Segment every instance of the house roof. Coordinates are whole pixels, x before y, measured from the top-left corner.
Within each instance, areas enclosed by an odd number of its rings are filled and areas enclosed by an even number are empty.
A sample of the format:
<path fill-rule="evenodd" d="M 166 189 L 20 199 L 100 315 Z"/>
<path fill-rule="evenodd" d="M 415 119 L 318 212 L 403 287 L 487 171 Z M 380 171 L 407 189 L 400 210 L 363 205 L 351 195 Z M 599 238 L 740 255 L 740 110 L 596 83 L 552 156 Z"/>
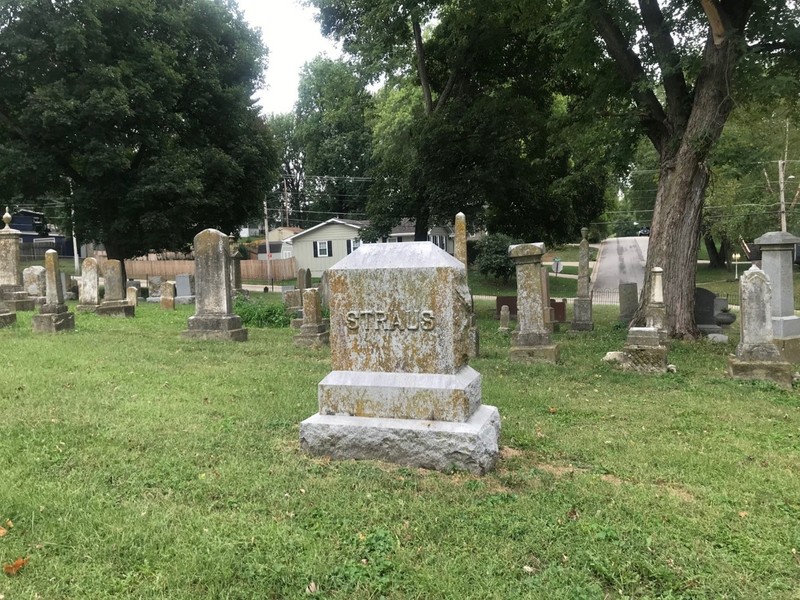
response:
<path fill-rule="evenodd" d="M 333 218 L 322 223 L 304 230 L 292 236 L 285 239 L 284 242 L 288 243 L 292 243 L 297 239 L 302 237 L 314 231 L 331 224 L 339 224 L 351 227 L 357 231 L 359 231 L 369 224 L 367 221 L 360 221 L 347 219 Z"/>

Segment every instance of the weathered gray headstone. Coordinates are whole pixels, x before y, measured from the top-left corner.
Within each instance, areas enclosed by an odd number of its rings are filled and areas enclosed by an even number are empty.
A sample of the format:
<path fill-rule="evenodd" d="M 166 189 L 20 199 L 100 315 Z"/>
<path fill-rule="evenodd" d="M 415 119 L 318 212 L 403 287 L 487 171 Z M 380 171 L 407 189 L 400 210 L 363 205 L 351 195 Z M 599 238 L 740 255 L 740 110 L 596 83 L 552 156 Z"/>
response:
<path fill-rule="evenodd" d="M 165 281 L 161 283 L 160 292 L 160 308 L 167 310 L 174 310 L 176 303 L 176 284 L 171 281 Z"/>
<path fill-rule="evenodd" d="M 60 274 L 58 256 L 57 252 L 51 249 L 46 251 L 45 256 L 46 284 L 46 296 L 45 303 L 41 305 L 40 312 L 32 316 L 32 328 L 35 333 L 53 333 L 75 329 L 74 313 L 69 312 L 67 307 L 64 303 L 64 295 Z"/>
<path fill-rule="evenodd" d="M 148 296 L 147 301 L 152 303 L 156 303 L 160 301 L 160 295 L 161 285 L 163 280 L 162 276 L 158 275 L 148 276 L 147 278 Z"/>
<path fill-rule="evenodd" d="M 695 304 L 694 313 L 694 317 L 697 328 L 705 335 L 716 334 L 720 334 L 723 330 L 716 322 L 715 316 L 716 312 L 715 308 L 716 296 L 713 292 L 704 288 L 695 287 L 694 300 Z"/>
<path fill-rule="evenodd" d="M 510 355 L 511 360 L 557 362 L 559 358 L 559 348 L 552 340 L 552 321 L 548 323 L 545 317 L 545 308 L 549 313 L 549 295 L 546 289 L 546 282 L 542 276 L 541 260 L 544 253 L 543 244 L 520 244 L 509 246 L 509 255 L 516 266 L 517 292 L 517 328 L 512 334 Z"/>
<path fill-rule="evenodd" d="M 46 271 L 44 266 L 35 265 L 25 268 L 22 273 L 23 279 L 23 286 L 27 294 L 35 299 L 44 298 L 46 291 Z"/>
<path fill-rule="evenodd" d="M 96 258 L 90 257 L 83 260 L 81 268 L 81 279 L 79 289 L 79 302 L 75 310 L 81 312 L 95 312 L 99 304 L 99 273 Z"/>
<path fill-rule="evenodd" d="M 227 235 L 214 229 L 207 229 L 194 236 L 196 300 L 195 315 L 188 319 L 188 329 L 181 334 L 186 338 L 237 341 L 246 341 L 248 333 L 246 328 L 242 328 L 241 318 L 233 312 L 233 303 L 231 285 L 231 275 L 232 263 L 230 253 L 230 241 Z"/>
<path fill-rule="evenodd" d="M 791 365 L 784 361 L 778 348 L 773 342 L 772 303 L 771 299 L 772 291 L 770 281 L 765 273 L 754 265 L 740 276 L 740 325 L 741 331 L 740 342 L 737 347 L 735 356 L 729 358 L 728 369 L 730 376 L 736 379 L 759 379 L 770 380 L 785 388 L 791 387 Z"/>
<path fill-rule="evenodd" d="M 10 227 L 11 217 L 7 207 L 3 219 L 5 226 L 0 232 L 0 301 L 2 299 L 10 312 L 30 311 L 34 310 L 35 301 L 29 297 L 22 284 L 22 275 L 20 269 L 20 248 L 21 232 Z"/>
<path fill-rule="evenodd" d="M 299 332 L 294 337 L 294 345 L 317 348 L 329 344 L 329 324 L 322 318 L 321 301 L 318 288 L 308 288 L 303 291 L 303 321 Z"/>
<path fill-rule="evenodd" d="M 795 244 L 800 244 L 800 238 L 786 232 L 769 232 L 754 240 L 760 247 L 762 259 L 761 267 L 771 283 L 772 291 L 771 311 L 774 340 L 785 359 L 796 363 L 800 362 L 800 317 L 796 316 L 794 309 L 793 268 Z"/>
<path fill-rule="evenodd" d="M 651 271 L 651 278 L 650 293 L 647 304 L 645 314 L 646 326 L 655 328 L 659 333 L 662 343 L 667 341 L 668 337 L 666 322 L 666 309 L 664 301 L 663 288 L 663 269 L 660 267 L 654 267 Z"/>
<path fill-rule="evenodd" d="M 510 333 L 510 311 L 508 305 L 502 305 L 500 311 L 500 323 L 498 331 L 502 333 Z"/>
<path fill-rule="evenodd" d="M 135 305 L 130 304 L 127 298 L 127 294 L 121 261 L 113 259 L 108 259 L 103 266 L 104 292 L 103 300 L 96 310 L 96 314 L 104 316 L 129 318 L 135 316 Z"/>
<path fill-rule="evenodd" d="M 468 365 L 471 305 L 463 264 L 428 241 L 398 244 L 365 244 L 329 269 L 331 324 L 330 336 L 333 370 L 318 386 L 319 413 L 300 424 L 301 446 L 310 453 L 341 459 L 380 459 L 407 465 L 442 470 L 461 469 L 481 474 L 493 468 L 498 456 L 499 414 L 495 407 L 481 405 L 480 375 Z"/>
<path fill-rule="evenodd" d="M 628 324 L 633 318 L 639 302 L 638 286 L 636 282 L 624 282 L 619 284 L 619 295 L 620 317 L 620 322 Z"/>
<path fill-rule="evenodd" d="M 190 304 L 195 302 L 195 290 L 194 275 L 190 274 L 177 274 L 175 282 L 175 304 Z"/>
<path fill-rule="evenodd" d="M 590 246 L 588 240 L 588 228 L 584 227 L 581 231 L 582 238 L 579 247 L 577 296 L 573 305 L 573 318 L 571 328 L 572 331 L 593 331 L 592 299 L 591 298 L 589 264 L 590 264 Z"/>

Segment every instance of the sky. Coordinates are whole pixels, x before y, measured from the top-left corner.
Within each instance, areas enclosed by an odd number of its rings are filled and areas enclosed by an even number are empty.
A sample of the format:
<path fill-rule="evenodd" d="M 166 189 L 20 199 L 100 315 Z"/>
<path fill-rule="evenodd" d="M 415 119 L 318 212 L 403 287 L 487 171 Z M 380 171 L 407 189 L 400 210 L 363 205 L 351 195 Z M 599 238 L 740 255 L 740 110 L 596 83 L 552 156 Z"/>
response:
<path fill-rule="evenodd" d="M 237 0 L 250 25 L 261 29 L 262 38 L 269 50 L 268 67 L 266 74 L 266 87 L 257 93 L 257 100 L 264 114 L 283 113 L 291 111 L 296 100 L 299 75 L 303 65 L 322 52 L 331 57 L 338 57 L 340 53 L 335 43 L 326 39 L 321 35 L 318 24 L 314 20 L 315 10 L 301 5 L 299 0 Z"/>

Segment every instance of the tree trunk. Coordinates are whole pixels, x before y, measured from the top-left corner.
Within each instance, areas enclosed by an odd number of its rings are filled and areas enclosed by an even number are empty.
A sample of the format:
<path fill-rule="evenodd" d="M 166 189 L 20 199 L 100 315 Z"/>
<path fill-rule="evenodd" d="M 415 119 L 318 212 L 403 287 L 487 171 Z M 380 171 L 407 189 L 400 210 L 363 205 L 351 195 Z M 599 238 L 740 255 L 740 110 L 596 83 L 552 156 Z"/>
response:
<path fill-rule="evenodd" d="M 414 241 L 428 241 L 429 219 L 429 209 L 425 207 L 419 210 L 415 218 L 415 228 Z"/>
<path fill-rule="evenodd" d="M 654 267 L 663 267 L 663 292 L 669 336 L 676 338 L 695 338 L 698 334 L 694 320 L 694 294 L 697 253 L 700 237 L 701 216 L 709 175 L 705 162 L 710 150 L 718 140 L 733 106 L 729 91 L 731 75 L 738 54 L 732 42 L 726 42 L 717 48 L 709 35 L 704 54 L 703 67 L 696 81 L 691 113 L 684 131 L 673 131 L 668 141 L 662 145 L 660 161 L 660 177 L 651 230 L 643 293 L 633 323 L 639 325 L 644 323 L 646 305 L 650 295 L 651 272 Z"/>
<path fill-rule="evenodd" d="M 723 252 L 724 248 L 724 240 L 718 252 L 712 235 L 709 231 L 703 235 L 703 239 L 709 259 L 709 264 L 710 268 L 725 268 L 726 264 L 726 253 Z"/>
<path fill-rule="evenodd" d="M 120 261 L 121 271 L 123 280 L 123 284 L 127 286 L 127 275 L 125 267 L 125 257 L 121 245 L 115 244 L 112 242 L 108 242 L 104 241 L 103 244 L 105 248 L 107 259 Z"/>

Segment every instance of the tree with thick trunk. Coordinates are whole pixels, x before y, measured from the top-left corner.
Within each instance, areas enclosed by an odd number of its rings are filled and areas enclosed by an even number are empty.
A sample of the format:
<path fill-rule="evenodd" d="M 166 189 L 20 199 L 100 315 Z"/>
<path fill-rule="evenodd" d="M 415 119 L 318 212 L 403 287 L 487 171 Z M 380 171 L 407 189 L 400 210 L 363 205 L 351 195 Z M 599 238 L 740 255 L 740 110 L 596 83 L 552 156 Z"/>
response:
<path fill-rule="evenodd" d="M 705 194 L 710 175 L 707 160 L 733 108 L 737 70 L 747 53 L 747 26 L 754 14 L 753 0 L 701 0 L 703 13 L 692 14 L 692 6 L 683 6 L 681 15 L 677 2 L 663 3 L 670 12 L 666 13 L 656 0 L 638 0 L 638 27 L 622 22 L 623 11 L 613 9 L 608 0 L 590 0 L 588 4 L 593 25 L 603 41 L 605 50 L 614 62 L 636 105 L 640 126 L 659 154 L 659 182 L 651 228 L 644 289 L 634 323 L 642 323 L 651 285 L 650 272 L 655 266 L 664 268 L 663 284 L 669 334 L 677 338 L 691 338 L 697 335 L 693 314 L 696 263 Z M 681 39 L 678 46 L 672 33 L 680 24 L 684 36 L 690 17 L 706 28 L 705 41 L 695 61 L 690 60 L 686 48 L 692 47 L 689 40 Z M 764 20 L 797 11 L 796 7 L 766 3 L 759 8 Z M 783 49 L 791 45 L 772 38 L 767 45 L 761 37 L 762 48 Z M 693 84 L 688 81 L 692 64 L 697 64 Z M 652 64 L 643 64 L 643 57 L 652 58 Z M 661 80 L 653 82 L 655 72 Z"/>

